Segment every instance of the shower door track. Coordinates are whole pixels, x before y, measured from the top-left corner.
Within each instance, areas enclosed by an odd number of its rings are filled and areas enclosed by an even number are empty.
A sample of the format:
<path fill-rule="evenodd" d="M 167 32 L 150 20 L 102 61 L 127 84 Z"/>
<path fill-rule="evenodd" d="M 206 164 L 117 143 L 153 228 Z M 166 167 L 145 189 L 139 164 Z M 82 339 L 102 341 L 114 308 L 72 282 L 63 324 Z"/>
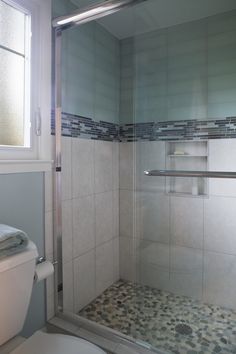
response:
<path fill-rule="evenodd" d="M 78 330 L 84 330 L 90 333 L 95 335 L 101 339 L 105 339 L 114 343 L 120 345 L 128 346 L 128 348 L 135 350 L 142 348 L 142 353 L 159 354 L 171 354 L 170 352 L 164 351 L 160 351 L 160 349 L 156 348 L 149 344 L 140 340 L 133 338 L 118 331 L 87 319 L 80 316 L 80 315 L 68 312 L 61 312 L 56 316 L 60 319 L 75 326 L 76 330 L 74 328 L 70 331 L 68 327 L 63 328 L 63 323 L 60 322 L 60 328 L 66 331 L 76 335 L 80 337 Z M 52 319 L 48 322 L 52 325 L 57 327 L 58 323 Z M 111 348 L 104 346 L 103 350 L 108 350 L 110 353 Z M 85 337 L 83 338 L 86 340 L 92 340 Z M 93 344 L 100 346 L 102 345 L 98 343 Z"/>

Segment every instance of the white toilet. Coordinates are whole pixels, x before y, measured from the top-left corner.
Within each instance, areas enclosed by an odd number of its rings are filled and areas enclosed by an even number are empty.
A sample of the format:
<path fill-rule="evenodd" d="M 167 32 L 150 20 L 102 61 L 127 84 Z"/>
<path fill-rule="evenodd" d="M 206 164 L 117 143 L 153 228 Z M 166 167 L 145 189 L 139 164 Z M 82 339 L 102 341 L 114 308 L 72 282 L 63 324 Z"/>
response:
<path fill-rule="evenodd" d="M 23 252 L 17 254 L 0 260 L 0 346 L 9 341 L 20 333 L 23 327 L 29 304 L 32 290 L 35 270 L 35 262 L 38 255 L 37 249 L 33 242 L 29 242 L 27 249 Z M 76 337 L 58 334 L 49 334 L 38 331 L 32 336 L 11 352 L 11 354 L 87 354 L 107 354 L 94 345 L 82 339 Z"/>

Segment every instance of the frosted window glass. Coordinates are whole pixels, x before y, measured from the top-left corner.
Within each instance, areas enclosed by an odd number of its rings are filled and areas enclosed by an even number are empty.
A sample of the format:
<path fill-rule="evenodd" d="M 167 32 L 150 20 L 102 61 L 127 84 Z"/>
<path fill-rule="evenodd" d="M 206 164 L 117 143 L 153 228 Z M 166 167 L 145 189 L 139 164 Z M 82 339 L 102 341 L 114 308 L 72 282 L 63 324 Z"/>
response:
<path fill-rule="evenodd" d="M 24 67 L 25 65 L 23 57 L 4 50 L 0 49 L 0 118 L 0 145 L 9 145 L 24 146 Z"/>
<path fill-rule="evenodd" d="M 22 54 L 25 54 L 25 19 L 26 15 L 25 14 L 0 0 L 0 45 L 7 47 Z"/>

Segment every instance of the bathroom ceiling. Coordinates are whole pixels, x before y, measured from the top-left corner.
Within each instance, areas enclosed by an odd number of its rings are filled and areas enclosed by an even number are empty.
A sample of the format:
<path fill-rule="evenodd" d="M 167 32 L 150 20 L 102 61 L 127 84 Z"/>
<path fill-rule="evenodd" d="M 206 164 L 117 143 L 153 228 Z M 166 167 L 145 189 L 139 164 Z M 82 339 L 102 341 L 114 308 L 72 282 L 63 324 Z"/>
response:
<path fill-rule="evenodd" d="M 150 0 L 140 4 L 131 8 L 98 20 L 99 23 L 104 26 L 107 30 L 120 39 L 126 38 L 137 34 L 146 32 L 161 28 L 169 27 L 178 24 L 199 19 L 220 13 L 236 9 L 236 0 L 158 0 Z M 99 2 L 99 0 L 70 0 L 78 7 L 82 7 Z"/>

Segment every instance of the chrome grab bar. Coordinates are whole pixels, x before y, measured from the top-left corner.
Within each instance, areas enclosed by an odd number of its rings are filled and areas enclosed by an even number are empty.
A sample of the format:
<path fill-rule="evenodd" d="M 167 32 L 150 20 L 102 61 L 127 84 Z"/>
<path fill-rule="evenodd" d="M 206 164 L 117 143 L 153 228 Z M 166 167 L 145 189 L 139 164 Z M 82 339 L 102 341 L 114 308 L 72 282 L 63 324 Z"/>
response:
<path fill-rule="evenodd" d="M 147 170 L 149 171 L 144 171 L 144 174 L 148 176 L 152 176 L 179 177 L 194 177 L 215 178 L 229 178 L 233 179 L 236 178 L 236 172 L 232 172 L 222 171 L 224 172 L 216 171 L 194 171 L 188 170 L 190 171 L 184 170 Z"/>

